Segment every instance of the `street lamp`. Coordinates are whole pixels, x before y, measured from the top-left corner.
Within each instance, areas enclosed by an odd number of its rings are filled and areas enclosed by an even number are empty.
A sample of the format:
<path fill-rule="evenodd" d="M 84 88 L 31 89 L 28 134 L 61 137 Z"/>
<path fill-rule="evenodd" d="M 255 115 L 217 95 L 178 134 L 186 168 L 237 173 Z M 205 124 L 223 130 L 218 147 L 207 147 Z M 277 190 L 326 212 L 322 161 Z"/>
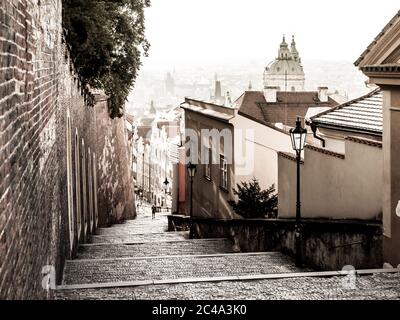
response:
<path fill-rule="evenodd" d="M 167 178 L 165 178 L 165 181 L 163 183 L 163 187 L 165 192 L 167 192 L 168 188 L 169 182 Z"/>
<path fill-rule="evenodd" d="M 169 182 L 166 176 L 164 183 L 163 181 L 164 197 L 165 205 L 168 211 L 167 200 L 167 194 Z"/>
<path fill-rule="evenodd" d="M 290 135 L 293 149 L 296 153 L 297 171 L 297 188 L 296 211 L 295 236 L 295 241 L 296 253 L 295 262 L 298 267 L 302 266 L 302 237 L 301 214 L 300 189 L 300 170 L 301 152 L 304 148 L 307 132 L 307 130 L 301 126 L 300 118 L 297 118 L 296 124 L 295 128 L 290 129 Z"/>
<path fill-rule="evenodd" d="M 189 162 L 189 163 L 187 166 L 188 174 L 190 178 L 190 238 L 193 238 L 193 179 L 196 173 L 197 167 L 196 169 L 196 165 Z"/>

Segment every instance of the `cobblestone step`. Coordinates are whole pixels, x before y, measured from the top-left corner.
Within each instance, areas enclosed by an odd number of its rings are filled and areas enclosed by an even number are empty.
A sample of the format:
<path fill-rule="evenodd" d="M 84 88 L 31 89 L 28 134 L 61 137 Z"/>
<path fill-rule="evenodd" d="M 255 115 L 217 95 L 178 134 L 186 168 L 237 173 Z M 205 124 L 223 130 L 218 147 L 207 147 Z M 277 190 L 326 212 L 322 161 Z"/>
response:
<path fill-rule="evenodd" d="M 127 232 L 120 231 L 122 232 L 118 232 L 104 235 L 93 235 L 91 238 L 91 243 L 97 244 L 104 243 L 145 243 L 149 242 L 154 243 L 161 241 L 183 240 L 188 239 L 189 233 L 187 232 L 172 232 L 156 233 L 138 234 Z"/>
<path fill-rule="evenodd" d="M 188 283 L 132 287 L 97 289 L 61 290 L 56 292 L 56 298 L 60 300 L 77 299 L 142 299 L 176 299 L 187 300 L 191 299 L 202 300 L 215 300 L 219 299 L 240 300 L 252 299 L 275 300 L 289 299 L 294 300 L 300 299 L 309 300 L 325 300 L 352 299 L 359 300 L 400 299 L 400 272 L 390 274 L 377 274 L 359 277 L 355 281 L 351 286 L 345 284 L 344 277 L 318 278 L 320 277 L 243 281 Z"/>
<path fill-rule="evenodd" d="M 155 230 L 153 230 L 145 232 L 139 228 L 135 229 L 126 227 L 124 228 L 118 227 L 120 228 L 114 227 L 110 227 L 112 228 L 100 228 L 96 230 L 96 234 L 94 235 L 104 236 L 108 235 L 111 236 L 122 235 L 120 236 L 131 235 L 137 235 L 154 234 L 169 233 L 164 230 L 159 231 Z M 171 234 L 177 232 L 170 232 Z"/>
<path fill-rule="evenodd" d="M 97 259 L 112 258 L 133 257 L 154 256 L 202 254 L 233 253 L 233 247 L 230 241 L 223 239 L 215 239 L 213 240 L 191 240 L 175 242 L 160 242 L 155 245 L 154 243 L 130 244 L 120 244 L 98 245 L 80 246 L 77 257 L 77 259 Z"/>
<path fill-rule="evenodd" d="M 111 260 L 73 260 L 66 263 L 64 278 L 64 284 L 84 284 L 110 282 L 145 280 L 155 280 L 189 278 L 214 277 L 228 275 L 232 276 L 237 275 L 247 275 L 281 273 L 300 272 L 294 265 L 292 260 L 286 256 L 279 253 L 269 253 L 261 254 L 234 254 L 219 256 L 207 256 L 203 257 L 199 256 L 193 257 L 187 256 L 173 257 L 175 256 L 149 259 L 144 258 Z"/>
<path fill-rule="evenodd" d="M 112 230 L 131 230 L 131 232 L 136 233 L 159 232 L 163 232 L 167 231 L 167 219 L 166 215 L 158 216 L 153 220 L 150 215 L 142 215 L 138 215 L 136 219 L 132 220 L 128 220 L 121 224 L 112 225 L 111 227 L 107 228 L 100 228 L 95 231 L 99 234 L 102 234 Z"/>

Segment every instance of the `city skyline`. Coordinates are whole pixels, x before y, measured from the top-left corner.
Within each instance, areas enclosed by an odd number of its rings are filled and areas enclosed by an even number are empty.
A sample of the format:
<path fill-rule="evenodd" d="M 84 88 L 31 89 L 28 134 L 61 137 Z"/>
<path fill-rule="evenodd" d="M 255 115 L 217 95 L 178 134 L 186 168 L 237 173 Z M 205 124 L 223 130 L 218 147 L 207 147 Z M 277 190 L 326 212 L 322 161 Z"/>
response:
<path fill-rule="evenodd" d="M 389 0 L 384 8 L 368 5 L 371 1 L 363 2 L 363 6 L 354 1 L 337 1 L 334 6 L 329 6 L 329 17 L 340 17 L 340 23 L 324 23 L 328 9 L 319 5 L 315 0 L 304 2 L 287 1 L 284 6 L 280 3 L 270 3 L 257 0 L 244 1 L 186 1 L 172 0 L 167 2 L 153 0 L 150 8 L 146 9 L 146 35 L 151 45 L 148 57 L 144 57 L 135 85 L 131 92 L 127 106 L 128 113 L 150 104 L 152 100 L 164 105 L 160 98 L 160 91 L 167 73 L 176 71 L 175 83 L 210 85 L 210 93 L 197 95 L 200 99 L 208 99 L 213 89 L 213 79 L 217 73 L 225 89 L 230 91 L 234 99 L 247 89 L 250 81 L 254 90 L 261 90 L 263 69 L 277 57 L 283 34 L 289 44 L 294 34 L 306 75 L 306 90 L 314 90 L 320 85 L 328 86 L 331 91 L 337 91 L 352 98 L 366 93 L 365 77 L 353 64 L 370 40 L 378 34 L 382 27 L 378 22 L 390 19 L 398 4 L 394 1 Z M 284 12 L 284 18 L 277 14 L 267 14 L 265 20 L 262 12 L 281 12 L 285 8 Z M 207 15 L 207 23 L 199 22 Z M 185 98 L 176 96 L 174 101 Z M 378 13 L 381 19 L 373 19 Z M 196 15 L 186 13 L 195 11 Z M 314 28 L 317 23 L 320 27 Z"/>
<path fill-rule="evenodd" d="M 385 0 L 385 7 L 376 8 L 370 0 L 361 2 L 339 0 L 327 6 L 321 6 L 320 1 L 313 0 L 304 2 L 290 0 L 283 3 L 266 2 L 258 0 L 240 1 L 221 0 L 217 1 L 173 0 L 167 1 L 153 0 L 150 8 L 146 9 L 146 35 L 151 45 L 148 57 L 143 59 L 142 71 L 157 69 L 165 71 L 182 66 L 230 64 L 244 63 L 252 60 L 265 59 L 265 64 L 277 56 L 277 45 L 285 34 L 288 40 L 295 35 L 299 50 L 305 59 L 314 60 L 355 61 L 359 54 L 381 30 L 380 20 L 389 20 L 398 8 L 398 2 L 393 0 Z M 327 23 L 327 19 L 337 19 L 337 23 Z"/>

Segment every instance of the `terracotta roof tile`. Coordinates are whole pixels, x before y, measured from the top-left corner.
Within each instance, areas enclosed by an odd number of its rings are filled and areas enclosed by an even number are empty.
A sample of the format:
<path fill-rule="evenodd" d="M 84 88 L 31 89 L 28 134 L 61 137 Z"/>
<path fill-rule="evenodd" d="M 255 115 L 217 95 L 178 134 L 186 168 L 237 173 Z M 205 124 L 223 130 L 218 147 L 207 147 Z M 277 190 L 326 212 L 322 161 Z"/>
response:
<path fill-rule="evenodd" d="M 306 145 L 305 148 L 327 155 L 335 157 L 342 159 L 345 159 L 345 155 L 340 153 L 335 152 L 322 148 L 311 145 Z"/>
<path fill-rule="evenodd" d="M 382 148 L 382 142 L 376 141 L 373 140 L 356 137 L 350 136 L 348 136 L 344 139 L 350 141 L 357 143 L 363 144 L 374 147 L 381 148 Z"/>
<path fill-rule="evenodd" d="M 137 129 L 138 136 L 144 138 L 142 139 L 146 139 L 149 138 L 150 134 L 151 130 L 152 132 L 152 127 L 150 126 L 138 126 Z"/>
<path fill-rule="evenodd" d="M 278 123 L 282 123 L 289 126 L 294 126 L 297 117 L 305 117 L 309 108 L 318 107 L 328 107 L 330 108 L 336 106 L 337 104 L 333 99 L 329 98 L 328 102 L 321 102 L 318 98 L 318 93 L 313 91 L 309 92 L 277 92 L 277 102 L 267 102 L 262 91 L 247 91 L 235 102 L 240 113 L 245 114 L 262 122 L 265 122 L 273 124 Z"/>
<path fill-rule="evenodd" d="M 297 160 L 296 156 L 290 153 L 284 152 L 279 151 L 278 154 L 279 156 L 283 156 L 282 157 L 292 161 L 297 161 Z M 300 164 L 304 164 L 304 159 L 300 159 Z"/>

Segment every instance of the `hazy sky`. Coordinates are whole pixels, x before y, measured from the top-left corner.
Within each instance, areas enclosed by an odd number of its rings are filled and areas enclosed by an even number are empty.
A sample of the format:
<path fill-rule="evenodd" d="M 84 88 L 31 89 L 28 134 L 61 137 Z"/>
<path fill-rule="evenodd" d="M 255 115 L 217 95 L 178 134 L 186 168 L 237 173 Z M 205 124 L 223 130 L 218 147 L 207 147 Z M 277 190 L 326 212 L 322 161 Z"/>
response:
<path fill-rule="evenodd" d="M 399 0 L 276 0 L 272 1 L 266 0 L 152 0 L 152 7 L 146 10 L 147 37 L 151 44 L 150 57 L 143 59 L 143 69 L 170 69 L 174 66 L 231 63 L 241 63 L 254 59 L 266 58 L 266 62 L 275 58 L 282 34 L 286 34 L 288 42 L 294 33 L 302 59 L 337 60 L 355 61 L 366 47 L 400 8 Z"/>

